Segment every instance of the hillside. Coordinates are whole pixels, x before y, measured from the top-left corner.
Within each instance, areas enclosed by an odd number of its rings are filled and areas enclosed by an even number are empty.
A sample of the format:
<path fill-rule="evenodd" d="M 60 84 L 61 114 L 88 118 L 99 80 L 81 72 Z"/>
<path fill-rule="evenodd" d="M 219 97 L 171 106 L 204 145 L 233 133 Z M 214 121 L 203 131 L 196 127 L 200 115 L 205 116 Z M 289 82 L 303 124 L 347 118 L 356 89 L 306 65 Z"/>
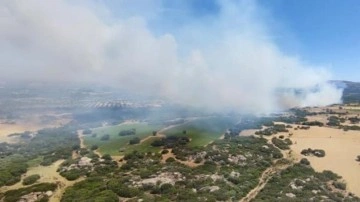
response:
<path fill-rule="evenodd" d="M 342 98 L 344 103 L 359 103 L 360 101 L 360 82 L 342 81 L 331 81 L 336 85 L 341 87 L 345 87 L 344 89 Z"/>

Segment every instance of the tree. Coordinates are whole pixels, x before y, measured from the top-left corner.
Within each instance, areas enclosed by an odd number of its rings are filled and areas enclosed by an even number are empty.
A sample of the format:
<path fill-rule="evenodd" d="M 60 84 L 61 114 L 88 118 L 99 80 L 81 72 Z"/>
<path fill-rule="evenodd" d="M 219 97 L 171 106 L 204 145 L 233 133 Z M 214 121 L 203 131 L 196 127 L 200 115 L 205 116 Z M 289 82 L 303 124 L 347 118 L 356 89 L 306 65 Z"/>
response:
<path fill-rule="evenodd" d="M 309 159 L 303 158 L 300 160 L 300 164 L 306 165 L 310 165 L 310 162 L 307 160 Z"/>
<path fill-rule="evenodd" d="M 95 150 L 98 149 L 98 145 L 92 145 L 91 148 L 91 150 Z"/>
<path fill-rule="evenodd" d="M 135 144 L 139 144 L 140 142 L 141 141 L 139 137 L 135 137 L 131 139 L 130 138 L 129 144 L 131 145 Z"/>
<path fill-rule="evenodd" d="M 105 160 L 112 160 L 112 157 L 108 154 L 104 154 L 101 158 Z"/>
<path fill-rule="evenodd" d="M 108 134 L 106 134 L 102 136 L 100 140 L 105 141 L 109 140 L 110 139 L 110 135 Z"/>
<path fill-rule="evenodd" d="M 84 129 L 82 133 L 85 134 L 83 135 L 90 134 L 92 133 L 92 130 L 89 129 L 85 129 L 85 131 Z"/>
<path fill-rule="evenodd" d="M 40 180 L 40 175 L 36 174 L 32 175 L 31 175 L 23 179 L 23 180 L 22 184 L 25 185 L 29 185 L 35 183 L 39 178 Z"/>
<path fill-rule="evenodd" d="M 157 131 L 153 131 L 152 134 L 154 136 L 158 135 L 157 134 Z"/>

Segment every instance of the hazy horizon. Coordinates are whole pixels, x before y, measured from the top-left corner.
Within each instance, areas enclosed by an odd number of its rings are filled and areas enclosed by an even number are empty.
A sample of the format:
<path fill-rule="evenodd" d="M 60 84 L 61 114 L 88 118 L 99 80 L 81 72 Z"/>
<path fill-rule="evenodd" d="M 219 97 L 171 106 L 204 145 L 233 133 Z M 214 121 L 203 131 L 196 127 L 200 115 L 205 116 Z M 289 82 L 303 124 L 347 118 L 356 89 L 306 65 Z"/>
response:
<path fill-rule="evenodd" d="M 268 112 L 294 106 L 315 106 L 332 104 L 341 102 L 342 89 L 328 83 L 329 80 L 338 80 L 338 71 L 334 71 L 334 67 L 326 63 L 312 62 L 301 54 L 309 56 L 289 47 L 295 40 L 280 40 L 286 36 L 292 36 L 291 29 L 287 29 L 286 22 L 296 18 L 279 19 L 277 11 L 279 2 L 269 5 L 261 1 L 209 1 L 205 3 L 196 0 L 175 2 L 157 0 L 145 2 L 139 1 L 76 1 L 17 1 L 5 0 L 0 5 L 3 17 L 0 21 L 1 34 L 0 63 L 1 76 L 7 80 L 26 81 L 41 81 L 63 83 L 93 83 L 113 86 L 135 92 L 179 101 L 190 105 L 219 110 L 227 108 L 249 112 Z M 286 89 L 279 94 L 279 89 Z"/>

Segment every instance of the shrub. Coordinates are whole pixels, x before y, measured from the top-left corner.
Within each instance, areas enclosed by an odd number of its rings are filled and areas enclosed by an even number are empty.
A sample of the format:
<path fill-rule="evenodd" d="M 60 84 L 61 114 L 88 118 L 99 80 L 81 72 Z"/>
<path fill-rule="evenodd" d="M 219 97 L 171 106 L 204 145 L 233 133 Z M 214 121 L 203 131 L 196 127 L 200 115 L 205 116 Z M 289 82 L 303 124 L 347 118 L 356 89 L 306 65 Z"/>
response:
<path fill-rule="evenodd" d="M 119 132 L 119 136 L 126 136 L 135 135 L 136 133 L 136 129 L 132 129 L 128 130 L 124 130 Z"/>
<path fill-rule="evenodd" d="M 287 143 L 282 140 L 275 137 L 272 138 L 272 143 L 277 147 L 280 149 L 285 150 L 290 149 Z"/>
<path fill-rule="evenodd" d="M 85 129 L 85 131 L 84 129 L 82 133 L 85 135 L 93 133 L 91 132 L 93 131 L 89 129 Z"/>
<path fill-rule="evenodd" d="M 176 160 L 172 157 L 168 157 L 170 158 L 166 159 L 167 164 L 168 163 L 175 162 Z"/>
<path fill-rule="evenodd" d="M 307 149 L 305 149 L 301 151 L 301 154 L 306 156 L 313 155 L 319 157 L 324 157 L 325 155 L 325 151 L 321 149 L 315 149 L 313 150 L 309 148 Z"/>
<path fill-rule="evenodd" d="M 105 160 L 112 160 L 112 156 L 111 158 L 110 154 L 104 154 L 101 158 Z"/>
<path fill-rule="evenodd" d="M 72 181 L 77 179 L 83 174 L 81 170 L 77 169 L 70 169 L 72 170 L 65 171 L 60 173 L 60 175 L 66 178 L 67 180 Z"/>
<path fill-rule="evenodd" d="M 141 140 L 140 139 L 139 137 L 135 137 L 133 138 L 129 141 L 130 146 L 131 145 L 136 144 L 139 144 Z"/>
<path fill-rule="evenodd" d="M 194 162 L 197 163 L 201 163 L 202 162 L 202 158 L 201 157 L 197 157 Z"/>
<path fill-rule="evenodd" d="M 92 145 L 91 148 L 91 150 L 95 150 L 98 149 L 98 145 Z"/>
<path fill-rule="evenodd" d="M 106 141 L 110 139 L 110 135 L 108 134 L 106 134 L 102 136 L 100 140 L 102 141 Z"/>
<path fill-rule="evenodd" d="M 161 154 L 165 154 L 169 153 L 169 150 L 165 149 L 163 150 L 162 150 Z"/>
<path fill-rule="evenodd" d="M 303 158 L 300 160 L 300 164 L 306 165 L 310 165 L 310 162 L 307 160 L 309 159 Z"/>
<path fill-rule="evenodd" d="M 336 182 L 335 180 L 332 184 L 335 188 L 343 190 L 346 190 L 346 184 L 341 182 Z"/>
<path fill-rule="evenodd" d="M 25 185 L 29 185 L 35 183 L 39 178 L 40 180 L 40 175 L 36 174 L 32 175 L 31 175 L 23 179 L 23 180 L 22 184 Z"/>

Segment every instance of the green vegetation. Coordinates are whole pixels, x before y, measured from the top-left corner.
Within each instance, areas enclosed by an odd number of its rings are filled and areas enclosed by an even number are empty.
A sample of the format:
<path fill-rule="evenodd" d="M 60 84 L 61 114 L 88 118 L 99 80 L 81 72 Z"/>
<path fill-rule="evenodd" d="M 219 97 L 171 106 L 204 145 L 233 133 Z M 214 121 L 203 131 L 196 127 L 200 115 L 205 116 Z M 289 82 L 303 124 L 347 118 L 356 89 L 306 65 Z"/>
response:
<path fill-rule="evenodd" d="M 355 125 L 347 126 L 349 125 L 344 125 L 340 127 L 345 131 L 352 130 L 360 131 L 360 126 Z"/>
<path fill-rule="evenodd" d="M 293 144 L 292 143 L 290 139 L 283 140 L 275 137 L 273 137 L 271 141 L 272 141 L 273 144 L 277 147 L 282 150 L 286 150 L 290 149 L 289 145 Z"/>
<path fill-rule="evenodd" d="M 264 188 L 256 197 L 254 201 L 278 201 L 282 202 L 291 201 L 321 201 L 326 198 L 330 201 L 360 201 L 360 198 L 349 195 L 345 195 L 333 189 L 328 185 L 332 183 L 336 189 L 343 190 L 345 185 L 342 183 L 337 181 L 340 177 L 330 171 L 325 171 L 321 173 L 317 173 L 310 167 L 306 165 L 302 164 L 296 164 L 284 170 L 270 179 Z"/>
<path fill-rule="evenodd" d="M 110 139 L 110 135 L 108 134 L 103 135 L 100 139 L 102 141 L 108 141 Z"/>
<path fill-rule="evenodd" d="M 83 130 L 82 134 L 87 135 L 92 134 L 92 130 L 90 129 L 86 129 L 84 130 Z"/>
<path fill-rule="evenodd" d="M 125 136 L 134 135 L 136 134 L 136 130 L 137 129 L 133 128 L 129 130 L 123 130 L 119 132 L 120 137 L 121 136 Z"/>
<path fill-rule="evenodd" d="M 134 146 L 138 145 L 128 145 L 129 141 L 135 137 L 142 139 L 148 136 L 151 136 L 153 132 L 158 130 L 162 127 L 158 125 L 149 125 L 145 123 L 137 123 L 135 124 L 126 124 L 111 126 L 97 128 L 93 129 L 93 133 L 99 134 L 95 137 L 89 136 L 84 136 L 84 144 L 89 146 L 93 145 L 97 145 L 99 153 L 107 153 L 113 155 L 119 155 L 125 152 L 132 151 Z M 122 136 L 118 134 L 124 131 L 136 131 L 135 135 L 128 135 Z M 101 138 L 104 135 L 109 135 L 110 141 L 102 141 Z M 146 147 L 146 144 L 143 146 Z M 142 145 L 144 144 L 139 144 Z"/>
<path fill-rule="evenodd" d="M 153 146 L 156 147 L 172 148 L 178 146 L 185 145 L 190 142 L 190 139 L 187 137 L 171 136 L 167 136 L 167 137 L 159 139 L 160 140 L 156 140 L 150 144 Z"/>
<path fill-rule="evenodd" d="M 256 130 L 255 134 L 260 135 L 264 135 L 268 136 L 276 134 L 282 132 L 289 132 L 286 126 L 287 125 L 281 124 L 275 124 L 263 130 L 257 131 Z"/>
<path fill-rule="evenodd" d="M 167 159 L 165 164 L 161 164 L 161 153 L 145 153 L 134 151 L 124 156 L 125 163 L 120 168 L 112 163 L 111 159 L 105 158 L 106 164 L 104 161 L 92 160 L 95 166 L 94 170 L 87 174 L 88 178 L 66 189 L 62 201 L 95 201 L 99 200 L 114 201 L 118 200 L 117 197 L 130 198 L 134 201 L 141 199 L 145 201 L 194 201 L 237 200 L 241 198 L 258 183 L 258 179 L 266 168 L 272 165 L 275 153 L 281 152 L 271 145 L 266 143 L 266 139 L 250 137 L 237 137 L 230 140 L 218 140 L 204 147 L 188 147 L 185 145 L 174 145 L 173 151 L 177 158 L 181 156 L 182 160 L 197 159 L 205 160 L 204 164 L 192 169 L 184 165 L 179 163 L 173 158 Z M 213 179 L 210 177 L 213 173 L 216 177 Z M 161 181 L 165 178 L 171 181 Z M 163 178 L 157 178 L 159 176 L 163 176 Z"/>
<path fill-rule="evenodd" d="M 57 160 L 71 158 L 73 148 L 77 147 L 80 143 L 76 133 L 76 127 L 68 125 L 62 127 L 39 130 L 34 138 L 27 139 L 21 143 L 15 144 L 0 143 L 0 186 L 15 184 L 21 180 L 20 176 L 26 172 L 29 164 L 30 165 L 34 166 L 39 163 L 45 166 L 50 165 Z"/>
<path fill-rule="evenodd" d="M 141 141 L 139 137 L 136 137 L 132 138 L 129 142 L 130 145 L 139 144 L 140 142 Z"/>
<path fill-rule="evenodd" d="M 323 123 L 319 121 L 305 121 L 307 122 L 303 122 L 302 125 L 313 126 L 317 126 L 321 127 L 324 126 L 324 123 Z"/>
<path fill-rule="evenodd" d="M 40 175 L 36 174 L 28 176 L 25 178 L 24 177 L 22 184 L 25 185 L 29 185 L 33 184 L 38 180 L 40 179 Z"/>
<path fill-rule="evenodd" d="M 213 118 L 203 118 L 195 120 L 189 122 L 165 131 L 164 133 L 168 136 L 187 137 L 191 139 L 190 143 L 188 144 L 190 147 L 203 146 L 215 140 L 219 139 L 221 135 L 225 133 L 226 129 L 230 128 L 234 124 L 234 120 L 230 118 L 222 117 L 215 117 Z"/>
<path fill-rule="evenodd" d="M 57 187 L 58 186 L 54 183 L 42 183 L 34 185 L 31 186 L 5 192 L 4 197 L 4 202 L 10 202 L 19 201 L 22 196 L 29 194 L 33 192 L 39 192 L 54 191 Z M 47 197 L 44 192 L 39 198 L 39 200 L 42 200 L 47 201 L 48 197 Z"/>
<path fill-rule="evenodd" d="M 307 148 L 309 149 L 305 149 L 301 151 L 301 154 L 306 156 L 313 155 L 319 157 L 324 157 L 325 155 L 325 151 L 321 149 L 315 149 Z"/>

